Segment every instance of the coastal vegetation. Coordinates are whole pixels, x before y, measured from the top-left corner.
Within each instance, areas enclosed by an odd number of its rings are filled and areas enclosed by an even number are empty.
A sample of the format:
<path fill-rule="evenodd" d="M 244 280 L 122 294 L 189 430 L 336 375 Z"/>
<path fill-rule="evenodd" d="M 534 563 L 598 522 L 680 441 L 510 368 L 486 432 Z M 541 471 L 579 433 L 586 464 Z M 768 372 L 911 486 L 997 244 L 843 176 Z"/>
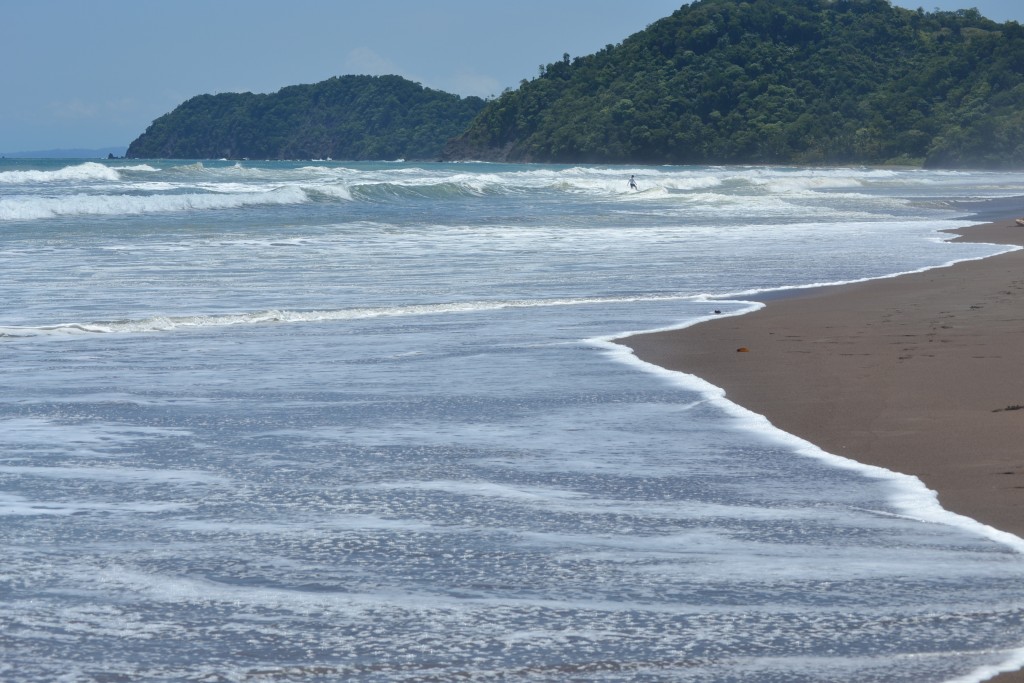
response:
<path fill-rule="evenodd" d="M 892 164 L 932 167 L 1024 167 L 1024 28 L 1018 22 L 994 23 L 974 9 L 930 12 L 893 7 L 888 0 L 696 0 L 640 32 L 592 54 L 541 65 L 536 76 L 488 101 L 431 90 L 397 76 L 340 76 L 312 85 L 291 86 L 272 94 L 232 93 L 196 96 L 155 121 L 128 149 L 128 157 L 305 159 L 328 157 L 347 160 L 426 159 L 575 163 L 710 164 Z"/>
<path fill-rule="evenodd" d="M 296 159 L 333 158 L 352 160 L 411 159 L 437 159 L 446 141 L 464 130 L 471 119 L 484 107 L 484 100 L 432 90 L 397 76 L 340 76 L 316 84 L 289 86 L 273 94 L 231 93 L 195 96 L 156 120 L 129 147 L 125 156 L 132 158 L 231 158 Z"/>
<path fill-rule="evenodd" d="M 690 163 L 903 164 L 937 167 L 1024 167 L 1024 28 L 1016 22 L 997 24 L 973 10 L 925 12 L 892 7 L 887 0 L 697 0 L 632 36 L 593 55 L 563 59 L 540 67 L 537 76 L 491 101 L 465 132 L 446 146 L 445 158 L 533 162 L 685 164 Z"/>

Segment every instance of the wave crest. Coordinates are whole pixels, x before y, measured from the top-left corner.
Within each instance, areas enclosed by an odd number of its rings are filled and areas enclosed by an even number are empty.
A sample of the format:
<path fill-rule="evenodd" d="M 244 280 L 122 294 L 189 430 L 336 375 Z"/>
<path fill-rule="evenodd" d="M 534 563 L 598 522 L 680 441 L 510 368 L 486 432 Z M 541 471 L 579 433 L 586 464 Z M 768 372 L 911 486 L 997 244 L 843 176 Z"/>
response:
<path fill-rule="evenodd" d="M 255 205 L 296 204 L 308 201 L 308 195 L 299 187 L 283 187 L 272 190 L 257 192 L 130 195 L 100 195 L 78 194 L 61 197 L 16 197 L 0 199 L 0 221 L 23 220 L 33 220 L 66 216 L 101 215 L 134 215 L 152 213 L 240 208 Z"/>
<path fill-rule="evenodd" d="M 20 184 L 77 181 L 117 181 L 122 178 L 117 170 L 96 162 L 86 162 L 81 164 L 64 167 L 60 169 L 51 171 L 39 170 L 17 170 L 0 172 L 0 184 Z"/>

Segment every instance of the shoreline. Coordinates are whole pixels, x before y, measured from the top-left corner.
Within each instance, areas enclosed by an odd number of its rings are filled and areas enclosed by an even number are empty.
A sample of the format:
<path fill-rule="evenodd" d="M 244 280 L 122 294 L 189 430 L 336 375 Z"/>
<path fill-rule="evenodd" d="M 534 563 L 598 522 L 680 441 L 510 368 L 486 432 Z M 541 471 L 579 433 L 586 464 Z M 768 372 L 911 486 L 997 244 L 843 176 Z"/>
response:
<path fill-rule="evenodd" d="M 1024 249 L 923 271 L 854 283 L 776 292 L 750 299 L 767 303 L 763 308 L 743 315 L 711 319 L 683 329 L 639 334 L 613 340 L 647 363 L 700 377 L 725 391 L 725 398 L 765 417 L 776 427 L 834 454 L 918 478 L 937 495 L 941 507 L 1018 537 L 1024 537 L 1024 298 Z M 1011 218 L 949 231 L 962 241 L 1024 246 L 1024 229 Z M 988 679 L 1002 683 L 1024 680 L 1018 670 Z"/>
<path fill-rule="evenodd" d="M 839 456 L 920 477 L 946 508 L 1024 538 L 1024 415 L 1024 376 L 1015 372 L 1024 362 L 1024 249 L 932 269 L 861 282 L 769 293 L 751 300 L 768 302 L 764 308 L 738 316 L 711 319 L 683 329 L 638 334 L 614 340 L 646 362 L 699 377 L 725 390 L 727 399 L 768 418 L 772 424 Z M 1024 229 L 1010 219 L 951 231 L 955 240 L 1024 246 Z"/>

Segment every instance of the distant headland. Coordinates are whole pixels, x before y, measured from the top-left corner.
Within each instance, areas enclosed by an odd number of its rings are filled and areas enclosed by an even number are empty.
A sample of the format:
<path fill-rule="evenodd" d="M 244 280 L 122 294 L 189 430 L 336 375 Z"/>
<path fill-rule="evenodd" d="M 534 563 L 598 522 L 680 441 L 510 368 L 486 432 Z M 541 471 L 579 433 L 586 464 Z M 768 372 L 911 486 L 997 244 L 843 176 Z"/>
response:
<path fill-rule="evenodd" d="M 893 7 L 888 0 L 696 0 L 635 34 L 592 55 L 563 59 L 539 67 L 537 76 L 489 101 L 431 90 L 396 76 L 341 76 L 314 85 L 292 86 L 270 95 L 230 94 L 196 96 L 157 120 L 127 149 L 128 157 L 379 160 L 424 159 L 561 163 L 879 165 L 944 168 L 1024 168 L 1024 28 L 1017 22 L 996 23 L 971 10 L 924 12 Z"/>

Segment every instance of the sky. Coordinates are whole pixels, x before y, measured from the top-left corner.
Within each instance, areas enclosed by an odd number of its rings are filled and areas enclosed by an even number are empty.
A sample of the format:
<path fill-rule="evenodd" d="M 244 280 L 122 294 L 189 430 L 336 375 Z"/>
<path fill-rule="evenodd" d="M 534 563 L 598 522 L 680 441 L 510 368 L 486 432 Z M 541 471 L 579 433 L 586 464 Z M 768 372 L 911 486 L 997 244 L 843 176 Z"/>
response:
<path fill-rule="evenodd" d="M 459 94 L 491 97 L 536 76 L 540 65 L 560 60 L 563 54 L 586 55 L 618 42 L 688 3 L 675 0 L 367 0 L 4 0 L 0 33 L 0 141 L 0 153 L 56 149 L 126 147 L 155 119 L 194 95 L 225 92 L 274 92 L 285 86 L 315 82 L 345 74 L 397 74 L 431 88 Z M 893 0 L 893 5 L 929 11 L 975 8 L 991 20 L 1024 22 L 1024 2 L 1017 0 Z"/>

